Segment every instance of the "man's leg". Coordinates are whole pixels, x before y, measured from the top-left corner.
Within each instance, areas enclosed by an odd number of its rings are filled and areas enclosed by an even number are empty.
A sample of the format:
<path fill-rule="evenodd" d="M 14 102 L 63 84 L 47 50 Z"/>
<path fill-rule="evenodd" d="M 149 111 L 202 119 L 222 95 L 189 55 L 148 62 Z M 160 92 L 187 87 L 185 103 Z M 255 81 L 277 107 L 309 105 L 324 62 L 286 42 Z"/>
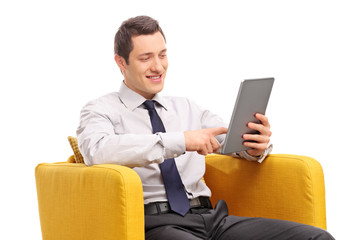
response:
<path fill-rule="evenodd" d="M 181 240 L 186 239 L 193 240 L 206 239 L 207 232 L 205 228 L 203 219 L 201 214 L 197 214 L 189 213 L 183 217 L 177 214 L 173 213 L 165 213 L 167 214 L 153 215 L 145 215 L 145 232 L 146 240 L 151 240 L 153 239 L 160 240 L 164 239 L 169 240 Z"/>
<path fill-rule="evenodd" d="M 228 216 L 223 221 L 214 234 L 212 239 L 217 240 L 234 240 L 245 239 L 257 240 L 255 239 L 264 240 L 317 240 L 329 240 L 334 239 L 328 232 L 322 229 L 311 226 L 288 221 L 262 218 L 248 218 L 244 217 Z"/>
<path fill-rule="evenodd" d="M 168 239 L 175 240 L 200 240 L 204 238 L 201 238 L 195 236 L 195 235 L 189 232 L 188 232 L 184 229 L 178 228 L 175 226 L 161 226 L 163 227 L 158 227 L 150 230 L 146 232 L 145 237 L 146 240 L 170 240 Z"/>

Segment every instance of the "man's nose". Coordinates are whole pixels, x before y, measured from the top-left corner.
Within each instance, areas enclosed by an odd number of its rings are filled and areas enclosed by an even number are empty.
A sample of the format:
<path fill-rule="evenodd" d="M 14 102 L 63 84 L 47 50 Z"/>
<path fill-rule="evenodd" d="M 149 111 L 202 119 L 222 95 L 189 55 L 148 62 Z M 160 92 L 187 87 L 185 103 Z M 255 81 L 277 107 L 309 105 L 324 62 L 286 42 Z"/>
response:
<path fill-rule="evenodd" d="M 151 68 L 151 71 L 158 73 L 161 73 L 162 72 L 164 68 L 160 59 L 156 57 L 153 60 Z"/>

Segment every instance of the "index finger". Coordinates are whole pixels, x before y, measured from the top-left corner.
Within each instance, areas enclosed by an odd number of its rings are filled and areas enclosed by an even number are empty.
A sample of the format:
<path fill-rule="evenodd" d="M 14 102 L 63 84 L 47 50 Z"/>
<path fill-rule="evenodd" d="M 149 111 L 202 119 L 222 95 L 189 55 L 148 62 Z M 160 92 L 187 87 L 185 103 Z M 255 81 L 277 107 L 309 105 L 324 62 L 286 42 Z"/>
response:
<path fill-rule="evenodd" d="M 224 127 L 220 127 L 218 128 L 211 128 L 209 129 L 212 135 L 215 136 L 227 133 L 227 131 L 228 129 Z"/>

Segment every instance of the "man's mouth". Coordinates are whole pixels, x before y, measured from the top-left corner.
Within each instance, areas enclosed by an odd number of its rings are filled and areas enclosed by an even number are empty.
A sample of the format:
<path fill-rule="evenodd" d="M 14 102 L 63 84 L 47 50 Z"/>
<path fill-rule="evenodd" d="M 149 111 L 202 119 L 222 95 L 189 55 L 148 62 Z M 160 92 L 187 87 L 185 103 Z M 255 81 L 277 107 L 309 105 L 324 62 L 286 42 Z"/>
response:
<path fill-rule="evenodd" d="M 162 80 L 162 75 L 154 75 L 150 76 L 145 76 L 153 82 L 161 82 Z"/>

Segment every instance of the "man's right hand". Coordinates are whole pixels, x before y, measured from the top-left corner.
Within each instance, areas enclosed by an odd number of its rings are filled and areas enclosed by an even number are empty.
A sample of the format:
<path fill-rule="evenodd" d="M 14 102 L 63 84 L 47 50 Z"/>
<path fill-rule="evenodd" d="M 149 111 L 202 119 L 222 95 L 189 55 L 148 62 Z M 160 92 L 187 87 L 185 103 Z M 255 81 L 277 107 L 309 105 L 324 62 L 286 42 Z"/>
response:
<path fill-rule="evenodd" d="M 215 136 L 227 133 L 227 128 L 221 127 L 217 128 L 210 128 L 198 130 L 186 131 L 184 132 L 186 148 L 187 151 L 197 151 L 200 155 L 205 155 L 216 152 L 220 146 L 219 142 L 216 140 Z"/>

